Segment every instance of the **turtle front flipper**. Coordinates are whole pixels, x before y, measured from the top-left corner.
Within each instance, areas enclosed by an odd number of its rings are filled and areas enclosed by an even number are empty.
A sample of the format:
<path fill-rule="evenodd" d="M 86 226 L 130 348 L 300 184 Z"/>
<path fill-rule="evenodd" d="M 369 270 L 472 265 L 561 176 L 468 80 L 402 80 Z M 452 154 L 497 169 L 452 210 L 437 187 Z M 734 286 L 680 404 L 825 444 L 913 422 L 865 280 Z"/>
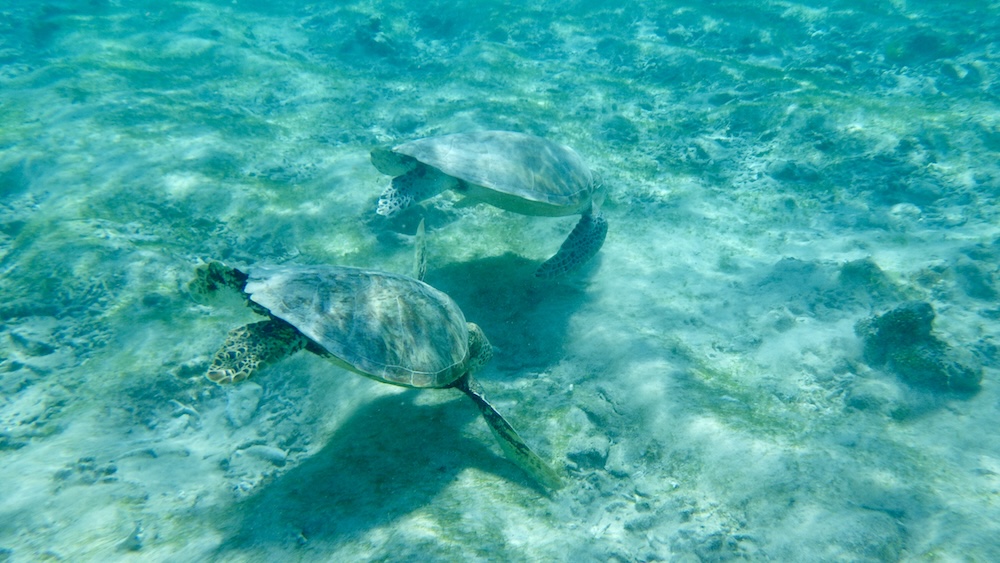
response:
<path fill-rule="evenodd" d="M 561 246 L 558 252 L 542 264 L 536 271 L 536 277 L 551 279 L 562 276 L 578 268 L 594 256 L 599 250 L 605 241 L 608 227 L 606 220 L 601 214 L 587 214 L 583 215 L 573 230 Z"/>
<path fill-rule="evenodd" d="M 392 217 L 415 203 L 428 199 L 444 191 L 458 186 L 458 180 L 431 167 L 422 165 L 418 165 L 410 171 L 395 177 L 381 195 L 377 205 L 377 214 L 388 217 Z"/>
<path fill-rule="evenodd" d="M 455 385 L 464 392 L 476 403 L 493 434 L 507 457 L 545 487 L 554 490 L 560 489 L 564 484 L 559 474 L 535 453 L 523 440 L 509 423 L 505 419 L 486 399 L 480 385 L 467 374 Z"/>
<path fill-rule="evenodd" d="M 245 380 L 265 366 L 283 358 L 305 347 L 309 341 L 293 327 L 287 323 L 276 319 L 272 319 L 249 324 L 232 330 L 223 345 L 216 353 L 206 374 L 209 379 L 217 383 L 235 383 Z"/>
<path fill-rule="evenodd" d="M 427 270 L 426 243 L 426 237 L 425 220 L 421 218 L 416 231 L 414 243 L 414 264 L 412 277 L 422 282 Z"/>

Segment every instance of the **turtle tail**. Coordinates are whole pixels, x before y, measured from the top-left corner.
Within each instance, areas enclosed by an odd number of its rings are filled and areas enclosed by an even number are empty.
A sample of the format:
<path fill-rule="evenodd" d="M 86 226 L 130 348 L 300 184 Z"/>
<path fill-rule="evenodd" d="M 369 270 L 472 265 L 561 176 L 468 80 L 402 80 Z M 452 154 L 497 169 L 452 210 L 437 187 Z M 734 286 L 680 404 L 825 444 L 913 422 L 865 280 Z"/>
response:
<path fill-rule="evenodd" d="M 607 220 L 600 214 L 588 214 L 583 215 L 573 230 L 561 246 L 558 252 L 542 264 L 535 272 L 536 277 L 550 279 L 560 277 L 580 267 L 594 256 L 601 248 L 606 238 L 608 227 Z"/>

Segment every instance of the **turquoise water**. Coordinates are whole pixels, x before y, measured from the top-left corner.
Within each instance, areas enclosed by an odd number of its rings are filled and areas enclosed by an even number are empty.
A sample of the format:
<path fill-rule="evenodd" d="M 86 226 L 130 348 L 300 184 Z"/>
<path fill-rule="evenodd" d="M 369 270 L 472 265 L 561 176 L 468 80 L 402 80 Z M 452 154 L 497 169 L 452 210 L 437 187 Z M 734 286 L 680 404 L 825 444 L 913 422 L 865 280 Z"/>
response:
<path fill-rule="evenodd" d="M 794 561 L 1000 561 L 1000 392 L 997 381 L 1000 154 L 1000 5 L 995 2 L 424 2 L 28 2 L 0 4 L 0 561 L 364 561 Z M 219 387 L 202 376 L 228 330 L 257 319 L 236 297 L 201 304 L 185 291 L 198 263 L 338 264 L 410 272 L 418 219 L 427 221 L 428 282 L 451 295 L 497 348 L 478 380 L 532 447 L 564 474 L 567 487 L 547 494 L 504 458 L 474 406 L 456 390 L 406 390 L 363 379 L 305 352 L 279 362 L 242 385 Z M 561 282 L 537 281 L 532 271 L 556 250 L 577 219 L 526 217 L 484 206 L 460 207 L 449 192 L 392 221 L 375 215 L 376 199 L 389 181 L 367 161 L 371 148 L 439 134 L 489 129 L 524 131 L 574 147 L 607 184 L 608 240 L 593 263 Z M 915 300 L 933 307 L 933 342 L 906 333 L 885 345 L 865 331 L 872 319 Z M 973 391 L 926 382 L 939 366 L 961 366 L 983 379 Z M 920 344 L 941 354 L 930 367 L 907 352 Z"/>

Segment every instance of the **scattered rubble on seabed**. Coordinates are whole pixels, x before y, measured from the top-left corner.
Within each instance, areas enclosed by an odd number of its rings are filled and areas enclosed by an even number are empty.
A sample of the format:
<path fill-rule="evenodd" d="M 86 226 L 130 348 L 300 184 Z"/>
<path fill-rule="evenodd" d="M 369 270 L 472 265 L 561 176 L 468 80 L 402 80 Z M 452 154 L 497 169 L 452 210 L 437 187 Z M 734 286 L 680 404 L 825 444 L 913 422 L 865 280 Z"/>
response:
<path fill-rule="evenodd" d="M 641 561 L 999 559 L 1000 420 L 997 380 L 1000 120 L 996 111 L 998 7 L 926 8 L 898 2 L 882 5 L 714 2 L 709 5 L 479 2 L 473 14 L 459 3 L 97 3 L 24 3 L 0 10 L 0 480 L 0 561 L 214 560 Z M 568 486 L 547 496 L 502 456 L 474 407 L 455 390 L 407 390 L 371 382 L 301 352 L 240 385 L 221 388 L 202 376 L 226 332 L 256 318 L 237 298 L 199 304 L 183 291 L 200 262 L 340 264 L 409 272 L 419 219 L 427 223 L 428 282 L 451 295 L 497 348 L 479 378 L 489 396 L 531 446 L 565 473 Z M 576 219 L 517 216 L 484 206 L 465 207 L 449 192 L 389 221 L 373 213 L 385 179 L 367 161 L 372 146 L 472 129 L 508 129 L 541 135 L 574 147 L 605 180 L 609 235 L 596 259 L 570 280 L 536 281 L 533 270 L 565 240 Z"/>

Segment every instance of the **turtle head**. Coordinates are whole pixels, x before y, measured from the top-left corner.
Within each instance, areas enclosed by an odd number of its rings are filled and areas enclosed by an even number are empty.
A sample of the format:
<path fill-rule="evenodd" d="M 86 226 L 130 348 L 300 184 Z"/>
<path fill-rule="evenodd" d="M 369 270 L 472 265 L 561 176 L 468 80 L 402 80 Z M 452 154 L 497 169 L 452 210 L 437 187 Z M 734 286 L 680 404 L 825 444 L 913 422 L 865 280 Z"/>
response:
<path fill-rule="evenodd" d="M 372 163 L 379 172 L 392 176 L 398 176 L 406 173 L 413 169 L 417 166 L 417 162 L 414 158 L 395 152 L 390 147 L 375 147 L 370 154 L 370 159 Z"/>
<path fill-rule="evenodd" d="M 196 300 L 202 299 L 215 294 L 221 289 L 227 288 L 238 292 L 242 292 L 248 278 L 246 274 L 234 268 L 228 267 L 217 261 L 212 261 L 196 267 L 194 279 L 188 285 L 188 290 Z"/>
<path fill-rule="evenodd" d="M 469 336 L 469 353 L 467 366 L 469 373 L 474 373 L 483 367 L 493 357 L 493 349 L 487 338 L 481 328 L 474 323 L 467 323 Z"/>

